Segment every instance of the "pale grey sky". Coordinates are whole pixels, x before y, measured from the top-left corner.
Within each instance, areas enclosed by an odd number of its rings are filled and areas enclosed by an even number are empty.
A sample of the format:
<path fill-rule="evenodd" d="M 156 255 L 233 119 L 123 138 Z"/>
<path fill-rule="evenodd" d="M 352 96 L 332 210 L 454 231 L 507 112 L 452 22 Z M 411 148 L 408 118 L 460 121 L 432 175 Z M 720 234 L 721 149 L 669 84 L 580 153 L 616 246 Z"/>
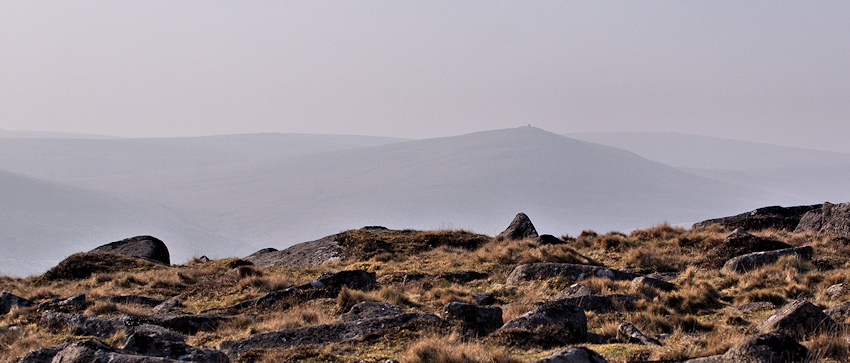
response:
<path fill-rule="evenodd" d="M 76 132 L 136 137 L 266 132 L 331 133 L 425 138 L 530 124 L 555 132 L 618 131 L 672 131 L 804 147 L 850 152 L 850 2 L 844 1 L 584 1 L 381 1 L 290 2 L 232 1 L 5 1 L 0 1 L 0 129 Z"/>

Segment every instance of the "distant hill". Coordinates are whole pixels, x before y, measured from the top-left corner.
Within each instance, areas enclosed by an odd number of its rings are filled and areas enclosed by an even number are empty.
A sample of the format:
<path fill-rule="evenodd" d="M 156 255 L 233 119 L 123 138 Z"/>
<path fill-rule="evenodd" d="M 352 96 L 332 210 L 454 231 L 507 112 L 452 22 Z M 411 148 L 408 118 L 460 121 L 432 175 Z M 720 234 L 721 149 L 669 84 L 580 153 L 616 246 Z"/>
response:
<path fill-rule="evenodd" d="M 406 139 L 379 137 L 343 135 L 271 134 L 248 134 L 182 138 L 102 139 L 7 139 L 0 142 L 0 169 L 45 179 L 57 181 L 104 176 L 153 173 L 165 171 L 178 171 L 214 165 L 259 162 L 313 153 L 380 145 L 402 141 Z"/>
<path fill-rule="evenodd" d="M 0 139 L 77 139 L 117 139 L 122 137 L 102 135 L 88 134 L 42 131 L 30 131 L 8 130 L 0 129 Z"/>
<path fill-rule="evenodd" d="M 3 251 L 0 255 L 0 274 L 23 276 L 43 272 L 72 253 L 89 250 L 102 244 L 141 234 L 153 234 L 166 241 L 179 262 L 196 253 L 212 253 L 225 243 L 222 239 L 181 221 L 180 217 L 164 209 L 142 201 L 124 199 L 3 171 L 0 171 L 0 241 Z"/>
<path fill-rule="evenodd" d="M 850 154 L 773 145 L 680 133 L 631 132 L 598 132 L 596 133 L 580 133 L 566 134 L 568 137 L 628 150 L 645 158 L 676 167 L 707 169 L 762 169 L 796 167 L 806 167 L 818 165 L 850 165 Z"/>
<path fill-rule="evenodd" d="M 603 231 L 652 225 L 663 222 L 690 222 L 752 209 L 774 201 L 772 194 L 699 177 L 620 149 L 579 141 L 531 127 L 482 132 L 459 136 L 402 142 L 380 146 L 312 154 L 259 164 L 214 166 L 197 169 L 128 176 L 99 177 L 75 181 L 81 186 L 143 199 L 165 206 L 211 232 L 240 243 L 228 252 L 246 254 L 262 247 L 283 247 L 347 229 L 379 224 L 394 228 L 421 228 L 458 227 L 491 234 L 497 233 L 520 211 L 529 213 L 542 233 L 577 233 L 586 227 Z"/>

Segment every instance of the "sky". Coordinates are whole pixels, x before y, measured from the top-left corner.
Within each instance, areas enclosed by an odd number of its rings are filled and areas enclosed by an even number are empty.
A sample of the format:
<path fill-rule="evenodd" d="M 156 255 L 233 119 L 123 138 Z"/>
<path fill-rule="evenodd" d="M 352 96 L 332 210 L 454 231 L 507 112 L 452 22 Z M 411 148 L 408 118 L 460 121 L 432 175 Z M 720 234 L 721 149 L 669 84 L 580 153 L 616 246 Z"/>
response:
<path fill-rule="evenodd" d="M 850 152 L 850 2 L 844 1 L 512 1 L 79 1 L 69 2 L 0 0 L 0 129 L 73 132 L 131 137 L 162 137 L 264 132 L 348 134 L 424 138 L 447 136 L 530 124 L 557 133 L 613 131 L 680 132 L 792 146 Z"/>

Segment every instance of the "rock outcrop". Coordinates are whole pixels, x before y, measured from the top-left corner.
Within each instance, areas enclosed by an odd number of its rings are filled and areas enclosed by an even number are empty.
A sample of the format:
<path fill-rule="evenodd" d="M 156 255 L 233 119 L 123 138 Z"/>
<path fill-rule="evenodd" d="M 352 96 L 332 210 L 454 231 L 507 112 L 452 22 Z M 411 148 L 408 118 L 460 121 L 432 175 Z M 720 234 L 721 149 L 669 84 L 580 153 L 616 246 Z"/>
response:
<path fill-rule="evenodd" d="M 815 361 L 806 347 L 803 346 L 789 336 L 781 333 L 770 333 L 748 337 L 738 343 L 721 355 L 688 360 L 684 363 L 775 363 L 808 362 Z"/>
<path fill-rule="evenodd" d="M 725 263 L 722 269 L 723 271 L 737 273 L 743 273 L 777 261 L 784 256 L 795 256 L 800 259 L 805 260 L 811 260 L 814 252 L 813 248 L 809 246 L 798 247 L 778 250 L 752 253 L 736 257 L 729 260 Z"/>
<path fill-rule="evenodd" d="M 519 240 L 527 238 L 538 238 L 539 236 L 533 224 L 528 216 L 524 213 L 518 213 L 507 228 L 496 237 L 508 240 Z"/>
<path fill-rule="evenodd" d="M 81 340 L 49 348 L 38 349 L 27 354 L 21 359 L 20 363 L 42 363 L 51 362 L 74 363 L 157 363 L 176 362 L 227 363 L 231 360 L 219 350 L 193 347 L 171 337 L 164 337 L 155 333 L 141 333 L 139 334 L 132 334 L 123 348 L 116 348 L 99 341 L 90 339 Z"/>
<path fill-rule="evenodd" d="M 850 203 L 842 203 L 838 204 L 824 203 L 820 209 L 811 211 L 805 215 L 794 232 L 806 232 L 811 231 L 820 232 L 832 237 L 850 238 Z"/>
<path fill-rule="evenodd" d="M 104 253 L 117 254 L 131 257 L 144 259 L 149 261 L 166 265 L 170 265 L 170 255 L 167 247 L 163 241 L 151 236 L 137 236 L 106 244 L 89 251 L 91 253 Z"/>
<path fill-rule="evenodd" d="M 345 322 L 349 322 L 370 319 L 390 317 L 404 313 L 404 309 L 400 306 L 391 304 L 384 302 L 364 301 L 356 304 L 346 313 L 342 314 L 340 317 L 340 321 Z"/>
<path fill-rule="evenodd" d="M 586 342 L 587 338 L 587 320 L 584 312 L 581 308 L 556 300 L 543 303 L 535 309 L 509 321 L 489 337 L 510 345 L 531 345 L 546 348 Z"/>
<path fill-rule="evenodd" d="M 722 244 L 708 251 L 711 260 L 719 263 L 735 257 L 751 253 L 792 248 L 791 245 L 777 240 L 754 235 L 743 229 L 736 229 L 724 239 Z"/>
<path fill-rule="evenodd" d="M 661 346 L 661 343 L 655 339 L 645 335 L 632 324 L 628 322 L 624 322 L 617 328 L 617 340 L 623 343 L 641 344 L 651 346 Z"/>
<path fill-rule="evenodd" d="M 33 306 L 36 304 L 29 300 L 17 296 L 7 292 L 2 292 L 4 293 L 0 293 L 0 315 L 4 315 L 8 313 L 13 308 L 20 308 Z"/>
<path fill-rule="evenodd" d="M 578 346 L 564 349 L 555 352 L 534 362 L 535 363 L 609 363 L 600 354 L 588 348 Z"/>
<path fill-rule="evenodd" d="M 594 277 L 602 277 L 614 280 L 631 280 L 642 275 L 635 273 L 621 271 L 599 266 L 564 263 L 548 263 L 544 262 L 519 265 L 512 271 L 507 280 L 507 284 L 515 284 L 522 281 L 550 279 L 550 278 L 559 277 L 567 278 L 573 281 L 579 281 L 585 278 Z"/>
<path fill-rule="evenodd" d="M 814 334 L 829 333 L 838 326 L 835 321 L 820 309 L 805 299 L 799 299 L 787 304 L 778 310 L 759 325 L 758 330 L 763 333 L 779 332 L 790 336 L 797 339 L 803 339 Z"/>
<path fill-rule="evenodd" d="M 368 319 L 351 322 L 322 325 L 280 330 L 272 332 L 257 334 L 241 339 L 222 342 L 218 348 L 232 358 L 236 358 L 249 350 L 256 349 L 288 348 L 305 345 L 318 345 L 358 339 L 368 335 L 374 335 L 394 329 L 415 329 L 416 327 L 427 326 L 431 327 L 444 325 L 443 320 L 433 314 L 413 313 L 407 313 L 384 318 Z"/>
<path fill-rule="evenodd" d="M 339 235 L 335 234 L 316 240 L 297 244 L 283 250 L 277 250 L 273 248 L 269 248 L 263 249 L 245 257 L 244 260 L 252 262 L 255 266 L 262 267 L 288 267 L 303 268 L 317 266 L 327 262 L 341 259 L 343 256 L 343 251 L 335 239 Z"/>
<path fill-rule="evenodd" d="M 793 231 L 807 212 L 820 208 L 822 205 L 812 205 L 808 206 L 799 206 L 789 207 L 773 206 L 761 208 L 749 212 L 727 217 L 707 220 L 693 224 L 693 228 L 703 228 L 715 224 L 722 226 L 730 230 L 740 228 L 750 231 L 757 231 L 767 229 L 775 229 Z"/>
<path fill-rule="evenodd" d="M 453 323 L 457 323 L 463 331 L 469 332 L 481 336 L 489 334 L 503 326 L 502 311 L 501 307 L 491 306 L 480 306 L 472 304 L 459 302 L 451 302 L 444 307 L 442 314 L 442 318 L 448 322 Z"/>

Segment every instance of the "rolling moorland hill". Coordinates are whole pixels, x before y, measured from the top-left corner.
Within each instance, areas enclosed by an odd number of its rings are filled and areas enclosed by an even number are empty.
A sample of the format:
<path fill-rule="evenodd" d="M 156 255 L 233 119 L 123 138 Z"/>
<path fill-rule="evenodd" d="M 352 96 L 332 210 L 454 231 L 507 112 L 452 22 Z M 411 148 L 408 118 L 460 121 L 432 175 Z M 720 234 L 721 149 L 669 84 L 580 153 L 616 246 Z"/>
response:
<path fill-rule="evenodd" d="M 619 149 L 575 140 L 531 127 L 490 131 L 451 137 L 403 142 L 380 146 L 314 154 L 245 166 L 228 165 L 176 172 L 82 179 L 75 181 L 82 187 L 150 201 L 168 208 L 204 229 L 233 241 L 240 248 L 226 251 L 232 255 L 243 255 L 264 247 L 284 247 L 346 229 L 378 224 L 393 227 L 429 229 L 445 226 L 465 228 L 484 233 L 496 233 L 501 227 L 500 220 L 520 209 L 539 215 L 537 223 L 544 231 L 576 233 L 585 228 L 609 230 L 651 225 L 665 221 L 685 222 L 760 205 L 773 199 L 770 194 L 698 177 Z"/>
<path fill-rule="evenodd" d="M 850 175 L 850 154 L 773 145 L 675 133 L 616 132 L 602 133 L 578 133 L 567 135 L 577 139 L 624 149 L 649 159 L 677 167 L 689 173 L 720 181 L 759 189 L 782 195 L 784 199 L 776 203 L 817 203 L 828 200 L 850 200 L 850 192 L 845 182 Z"/>

